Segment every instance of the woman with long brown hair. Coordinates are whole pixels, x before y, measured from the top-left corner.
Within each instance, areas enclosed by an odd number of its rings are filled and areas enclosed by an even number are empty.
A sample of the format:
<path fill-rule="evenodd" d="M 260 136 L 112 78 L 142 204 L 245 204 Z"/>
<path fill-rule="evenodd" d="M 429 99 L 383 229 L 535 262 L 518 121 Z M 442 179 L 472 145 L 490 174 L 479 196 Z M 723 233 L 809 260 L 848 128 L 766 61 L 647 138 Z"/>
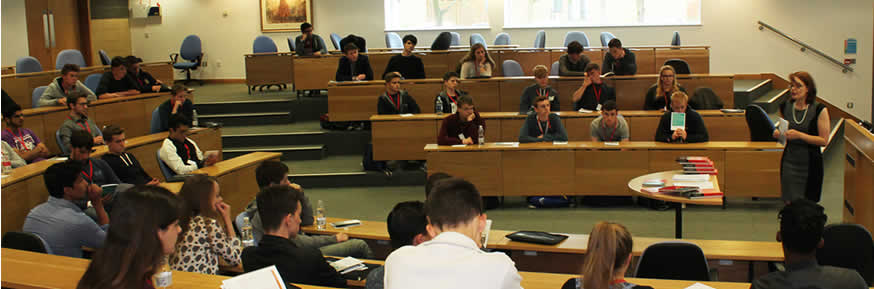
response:
<path fill-rule="evenodd" d="M 481 43 L 477 43 L 471 46 L 471 49 L 465 57 L 461 59 L 461 79 L 484 76 L 491 76 L 496 64 L 489 55 L 485 47 Z"/>
<path fill-rule="evenodd" d="M 676 78 L 677 76 L 676 72 L 672 66 L 664 65 L 659 70 L 659 78 L 656 83 L 649 88 L 645 97 L 645 101 L 644 110 L 660 110 L 665 111 L 670 108 L 670 97 L 674 92 L 679 91 L 686 93 L 685 88 L 679 85 Z"/>
<path fill-rule="evenodd" d="M 621 224 L 605 222 L 599 222 L 593 228 L 589 236 L 588 249 L 584 259 L 584 263 L 581 278 L 575 278 L 568 280 L 561 289 L 619 289 L 634 288 L 638 286 L 624 280 L 624 276 L 631 263 L 633 242 L 630 232 Z"/>
<path fill-rule="evenodd" d="M 229 205 L 223 202 L 217 180 L 213 177 L 205 175 L 194 175 L 186 178 L 179 194 L 183 202 L 183 211 L 179 222 L 182 229 L 181 238 L 176 250 L 171 259 L 171 267 L 175 270 L 208 274 L 218 274 L 219 258 L 223 259 L 227 264 L 233 266 L 240 263 L 241 241 L 236 236 L 230 214 L 231 209 Z M 222 227 L 218 224 L 217 219 L 222 222 Z"/>
<path fill-rule="evenodd" d="M 103 247 L 97 250 L 85 273 L 77 285 L 78 289 L 144 288 L 154 288 L 151 279 L 163 263 L 166 256 L 172 253 L 180 230 L 178 221 L 181 205 L 178 199 L 166 189 L 155 186 L 137 186 L 120 195 L 112 212 L 110 227 Z"/>

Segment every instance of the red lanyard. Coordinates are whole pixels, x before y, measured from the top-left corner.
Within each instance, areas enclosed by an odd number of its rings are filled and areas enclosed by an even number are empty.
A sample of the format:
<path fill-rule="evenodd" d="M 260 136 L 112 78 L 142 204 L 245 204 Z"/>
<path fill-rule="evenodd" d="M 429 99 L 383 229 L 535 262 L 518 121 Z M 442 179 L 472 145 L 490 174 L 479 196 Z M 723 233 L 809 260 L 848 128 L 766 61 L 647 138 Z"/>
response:
<path fill-rule="evenodd" d="M 26 143 L 24 142 L 23 135 L 21 132 L 20 127 L 18 130 L 19 134 L 20 135 L 16 136 L 11 129 L 7 129 L 13 137 L 15 141 L 19 143 L 22 150 L 28 151 L 28 148 Z"/>
<path fill-rule="evenodd" d="M 624 279 L 615 279 L 617 280 L 612 280 L 610 283 L 610 285 L 625 283 L 626 283 L 626 280 Z"/>
<path fill-rule="evenodd" d="M 89 179 L 89 183 L 93 183 L 93 165 L 90 159 L 88 161 L 90 173 L 88 174 L 85 173 L 83 169 L 83 171 L 82 174 Z"/>
<path fill-rule="evenodd" d="M 596 102 L 599 103 L 600 103 L 600 98 L 602 90 L 600 87 L 593 87 L 593 90 L 596 97 Z"/>
<path fill-rule="evenodd" d="M 454 99 L 453 96 L 448 93 L 447 94 L 448 97 L 452 102 L 457 104 L 456 99 L 455 101 L 455 97 Z M 455 93 L 456 97 L 458 95 L 454 90 L 453 93 Z"/>
<path fill-rule="evenodd" d="M 536 120 L 537 120 L 538 128 L 540 129 L 541 135 L 544 134 L 544 130 L 542 128 L 541 122 L 539 121 L 539 117 L 537 117 Z M 547 132 L 551 127 L 550 122 L 548 116 L 547 117 Z"/>
<path fill-rule="evenodd" d="M 189 160 L 193 159 L 191 157 L 189 146 L 188 147 L 187 143 L 183 143 L 184 146 L 186 150 L 186 155 L 188 156 L 188 160 Z"/>
<path fill-rule="evenodd" d="M 85 121 L 85 125 L 84 126 L 80 123 L 74 120 L 69 116 L 68 115 L 68 119 L 69 119 L 75 123 L 82 128 L 88 131 L 89 135 L 90 134 L 92 133 L 90 128 L 91 127 L 87 125 L 87 121 Z"/>
<path fill-rule="evenodd" d="M 616 125 L 613 129 L 608 140 L 609 141 L 613 141 L 614 139 L 614 135 L 618 126 L 618 119 Z M 606 123 L 602 125 L 606 130 Z"/>
<path fill-rule="evenodd" d="M 394 101 L 396 105 L 398 111 L 400 111 L 400 103 L 401 95 L 399 91 L 397 95 L 397 100 L 395 101 L 389 93 L 389 96 L 390 100 Z"/>
<path fill-rule="evenodd" d="M 548 98 L 549 94 L 549 90 L 548 92 L 547 88 L 538 88 L 537 92 L 538 96 L 547 96 Z M 544 94 L 545 91 L 545 95 Z"/>

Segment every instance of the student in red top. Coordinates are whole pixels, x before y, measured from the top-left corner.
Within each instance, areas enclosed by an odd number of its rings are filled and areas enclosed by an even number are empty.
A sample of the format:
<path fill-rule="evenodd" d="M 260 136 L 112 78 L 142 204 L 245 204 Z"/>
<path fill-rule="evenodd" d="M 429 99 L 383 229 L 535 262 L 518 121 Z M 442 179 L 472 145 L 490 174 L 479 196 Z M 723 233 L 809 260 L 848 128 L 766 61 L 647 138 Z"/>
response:
<path fill-rule="evenodd" d="M 459 75 L 453 71 L 449 71 L 444 74 L 443 79 L 443 90 L 439 93 L 435 99 L 435 104 L 438 98 L 442 101 L 442 113 L 455 113 L 458 109 L 458 105 L 457 101 L 460 96 L 467 96 L 466 92 L 462 91 L 457 88 L 459 81 Z M 437 112 L 436 104 L 435 106 L 435 112 Z"/>
<path fill-rule="evenodd" d="M 5 107 L 4 105 L 2 114 L 6 127 L 2 132 L 2 140 L 11 146 L 20 157 L 29 163 L 40 161 L 48 157 L 50 154 L 46 146 L 32 130 L 23 127 L 24 118 L 21 107 L 18 104 L 12 103 Z"/>
<path fill-rule="evenodd" d="M 378 105 L 378 114 L 416 114 L 421 113 L 421 111 L 415 100 L 405 91 L 400 89 L 400 83 L 401 75 L 396 72 L 390 72 L 385 75 L 385 91 L 379 96 Z"/>
<path fill-rule="evenodd" d="M 457 113 L 448 116 L 443 119 L 439 135 L 437 140 L 439 145 L 474 144 L 478 144 L 478 130 L 481 125 L 485 131 L 486 126 L 484 121 L 475 110 L 472 98 L 464 95 L 457 99 L 459 107 Z"/>

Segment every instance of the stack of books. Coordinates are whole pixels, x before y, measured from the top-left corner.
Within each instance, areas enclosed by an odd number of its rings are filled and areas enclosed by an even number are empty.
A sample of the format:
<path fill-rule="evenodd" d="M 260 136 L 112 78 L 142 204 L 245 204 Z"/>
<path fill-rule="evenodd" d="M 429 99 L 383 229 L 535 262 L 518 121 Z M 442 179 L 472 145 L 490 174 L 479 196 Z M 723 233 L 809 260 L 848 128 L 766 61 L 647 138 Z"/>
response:
<path fill-rule="evenodd" d="M 330 263 L 331 266 L 341 274 L 346 274 L 353 271 L 360 271 L 367 270 L 367 266 L 365 265 L 363 261 L 357 259 L 352 257 L 347 257 Z"/>
<path fill-rule="evenodd" d="M 710 157 L 694 156 L 688 156 L 686 157 L 679 157 L 676 161 L 680 164 L 684 174 L 697 174 L 718 175 L 718 170 L 714 166 L 714 162 L 708 158 Z"/>

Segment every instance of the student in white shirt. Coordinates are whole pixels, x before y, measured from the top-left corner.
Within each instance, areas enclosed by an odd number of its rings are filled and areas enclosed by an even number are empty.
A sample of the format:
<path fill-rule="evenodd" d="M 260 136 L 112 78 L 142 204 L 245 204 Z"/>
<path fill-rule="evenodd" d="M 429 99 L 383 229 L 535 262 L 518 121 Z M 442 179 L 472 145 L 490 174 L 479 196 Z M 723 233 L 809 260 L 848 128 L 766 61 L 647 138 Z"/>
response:
<path fill-rule="evenodd" d="M 477 288 L 481 289 L 498 288 L 521 288 L 521 278 L 512 260 L 504 253 L 488 253 L 481 250 L 481 234 L 485 227 L 487 216 L 483 213 L 481 197 L 474 185 L 460 178 L 453 178 L 440 181 L 429 195 L 425 205 L 425 211 L 428 219 L 427 232 L 432 239 L 417 246 L 405 246 L 396 250 L 390 254 L 385 263 L 385 288 Z"/>
<path fill-rule="evenodd" d="M 177 174 L 186 174 L 203 167 L 210 166 L 216 163 L 218 159 L 216 155 L 208 155 L 204 160 L 204 155 L 195 142 L 187 137 L 190 127 L 190 120 L 182 114 L 172 114 L 168 120 L 169 136 L 164 141 L 159 151 L 159 159 Z"/>

